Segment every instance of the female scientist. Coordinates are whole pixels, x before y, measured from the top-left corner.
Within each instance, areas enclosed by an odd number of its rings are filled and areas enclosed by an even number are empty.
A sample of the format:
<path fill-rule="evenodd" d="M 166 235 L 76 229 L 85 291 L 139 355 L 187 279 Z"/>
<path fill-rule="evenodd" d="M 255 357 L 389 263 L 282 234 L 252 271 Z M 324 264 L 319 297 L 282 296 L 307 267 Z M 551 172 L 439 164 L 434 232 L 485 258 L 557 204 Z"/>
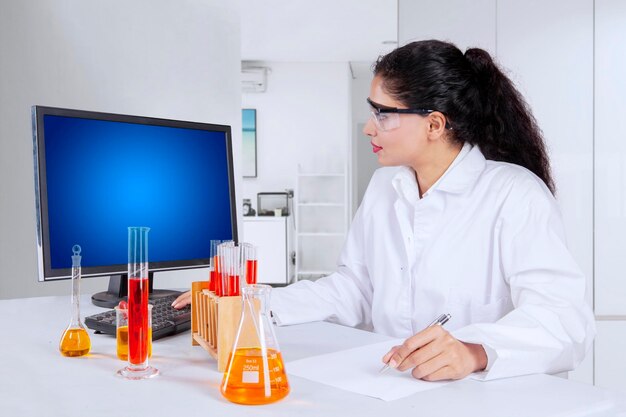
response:
<path fill-rule="evenodd" d="M 382 167 L 375 172 L 352 223 L 336 272 L 315 282 L 304 281 L 273 291 L 271 309 L 279 325 L 325 320 L 407 339 L 381 358 L 384 363 L 401 371 L 411 370 L 413 377 L 428 380 L 459 379 L 479 370 L 483 380 L 535 373 L 554 373 L 573 369 L 584 357 L 595 335 L 594 317 L 584 298 L 586 281 L 566 245 L 561 216 L 553 195 L 555 188 L 542 135 L 524 99 L 484 50 L 473 48 L 464 53 L 450 43 L 431 40 L 410 43 L 377 60 L 368 100 L 372 116 L 363 130 L 370 138 L 372 147 Z M 453 316 L 446 326 L 427 326 L 443 312 Z"/>

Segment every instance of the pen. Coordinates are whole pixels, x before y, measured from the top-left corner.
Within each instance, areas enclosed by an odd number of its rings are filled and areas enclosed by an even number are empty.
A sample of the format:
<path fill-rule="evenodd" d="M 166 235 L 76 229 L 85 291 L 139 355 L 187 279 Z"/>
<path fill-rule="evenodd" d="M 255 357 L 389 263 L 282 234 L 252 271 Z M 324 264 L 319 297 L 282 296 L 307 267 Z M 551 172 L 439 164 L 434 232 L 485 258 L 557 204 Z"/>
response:
<path fill-rule="evenodd" d="M 431 327 L 435 325 L 444 325 L 451 318 L 451 314 L 442 314 L 432 321 L 427 327 Z M 389 370 L 390 366 L 388 363 L 383 366 L 379 372 L 379 374 L 384 373 L 388 368 Z"/>

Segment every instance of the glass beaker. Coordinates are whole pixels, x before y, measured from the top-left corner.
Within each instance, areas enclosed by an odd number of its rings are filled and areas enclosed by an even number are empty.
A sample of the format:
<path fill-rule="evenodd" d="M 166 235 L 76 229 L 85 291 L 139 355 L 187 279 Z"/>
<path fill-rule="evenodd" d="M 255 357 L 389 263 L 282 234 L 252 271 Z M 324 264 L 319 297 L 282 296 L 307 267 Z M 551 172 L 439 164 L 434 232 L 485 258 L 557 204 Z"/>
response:
<path fill-rule="evenodd" d="M 159 374 L 157 369 L 149 365 L 148 354 L 149 327 L 148 302 L 149 293 L 148 246 L 148 227 L 128 227 L 128 357 L 128 362 L 127 366 L 118 371 L 118 375 L 128 379 L 143 379 L 153 377 Z"/>
<path fill-rule="evenodd" d="M 267 285 L 254 284 L 242 288 L 242 313 L 232 351 L 231 351 L 220 389 L 223 396 L 232 402 L 241 404 L 256 405 L 272 403 L 285 397 L 290 390 L 283 361 L 273 327 L 269 318 L 269 299 L 271 287 Z"/>
<path fill-rule="evenodd" d="M 128 347 L 128 309 L 118 306 L 115 307 L 116 315 L 116 335 L 117 357 L 122 360 L 127 361 L 129 348 Z M 153 306 L 149 303 L 148 308 L 148 358 L 152 357 L 152 310 Z"/>
<path fill-rule="evenodd" d="M 72 311 L 69 325 L 62 335 L 59 345 L 59 349 L 62 355 L 68 357 L 77 357 L 85 355 L 89 353 L 91 345 L 89 336 L 84 326 L 80 317 L 80 307 L 79 309 L 80 293 L 81 265 L 81 255 L 80 257 L 81 247 L 75 244 L 72 248 L 73 253 L 72 260 L 72 290 L 71 301 Z"/>

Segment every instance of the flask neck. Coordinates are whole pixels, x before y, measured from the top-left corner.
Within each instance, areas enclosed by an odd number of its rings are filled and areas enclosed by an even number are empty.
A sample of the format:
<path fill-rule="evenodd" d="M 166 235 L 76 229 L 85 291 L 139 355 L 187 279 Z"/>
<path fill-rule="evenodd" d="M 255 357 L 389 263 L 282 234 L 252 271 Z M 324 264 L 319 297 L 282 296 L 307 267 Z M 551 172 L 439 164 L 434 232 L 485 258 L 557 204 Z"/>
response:
<path fill-rule="evenodd" d="M 271 287 L 257 284 L 255 285 L 245 286 L 242 290 L 244 303 L 247 301 L 252 302 L 256 306 L 257 314 L 264 316 L 269 316 L 269 299 Z"/>
<path fill-rule="evenodd" d="M 72 283 L 71 306 L 71 318 L 70 327 L 83 327 L 80 316 L 80 290 L 81 266 L 73 266 L 72 269 Z"/>

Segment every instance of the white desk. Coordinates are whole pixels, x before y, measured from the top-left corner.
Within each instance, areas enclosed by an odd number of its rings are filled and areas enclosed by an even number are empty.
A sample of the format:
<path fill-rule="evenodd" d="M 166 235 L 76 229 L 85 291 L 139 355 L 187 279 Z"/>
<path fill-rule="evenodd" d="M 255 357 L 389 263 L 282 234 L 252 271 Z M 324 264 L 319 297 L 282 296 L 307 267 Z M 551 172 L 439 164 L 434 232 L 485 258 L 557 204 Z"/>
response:
<path fill-rule="evenodd" d="M 488 382 L 465 380 L 399 400 L 388 402 L 347 392 L 293 376 L 289 377 L 292 392 L 282 401 L 268 406 L 242 406 L 231 404 L 221 397 L 218 389 L 221 379 L 214 362 L 201 348 L 191 346 L 189 332 L 154 342 L 152 363 L 162 372 L 158 378 L 142 381 L 127 381 L 115 376 L 115 371 L 124 365 L 115 357 L 115 339 L 110 336 L 90 334 L 92 343 L 91 355 L 81 358 L 64 358 L 58 351 L 59 339 L 70 317 L 69 297 L 47 297 L 0 301 L 0 416 L 78 416 L 82 417 L 105 416 L 202 416 L 360 416 L 492 416 L 496 417 L 587 416 L 626 416 L 626 407 L 618 402 L 619 394 L 552 376 L 538 375 Z M 311 324 L 279 328 L 277 332 L 285 362 L 292 360 L 385 340 L 384 336 L 326 323 Z M 83 317 L 102 310 L 87 302 L 88 296 L 83 296 Z"/>

